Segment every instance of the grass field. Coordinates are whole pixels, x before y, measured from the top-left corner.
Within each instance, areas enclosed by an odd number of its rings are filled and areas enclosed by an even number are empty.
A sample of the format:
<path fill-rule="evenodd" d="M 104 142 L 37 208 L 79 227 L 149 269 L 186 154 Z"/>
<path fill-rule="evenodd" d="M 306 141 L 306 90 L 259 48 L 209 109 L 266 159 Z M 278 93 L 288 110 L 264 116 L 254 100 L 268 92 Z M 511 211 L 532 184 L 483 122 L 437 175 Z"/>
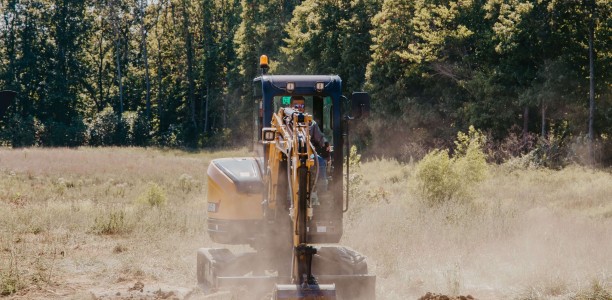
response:
<path fill-rule="evenodd" d="M 377 299 L 416 299 L 427 292 L 443 293 L 449 295 L 471 295 L 479 299 L 612 299 L 612 172 L 573 167 L 558 171 L 535 169 L 514 169 L 507 166 L 490 166 L 487 179 L 477 186 L 472 201 L 446 203 L 431 207 L 420 198 L 415 177 L 415 165 L 382 159 L 362 163 L 356 171 L 359 176 L 349 212 L 345 219 L 345 233 L 341 242 L 368 256 L 372 270 L 377 274 Z M 195 256 L 198 247 L 214 246 L 205 233 L 205 211 L 206 171 L 209 161 L 217 157 L 250 156 L 246 150 L 194 153 L 133 148 L 31 149 L 0 149 L 0 294 L 17 299 L 80 299 L 146 297 L 151 298 L 207 298 L 196 289 Z"/>

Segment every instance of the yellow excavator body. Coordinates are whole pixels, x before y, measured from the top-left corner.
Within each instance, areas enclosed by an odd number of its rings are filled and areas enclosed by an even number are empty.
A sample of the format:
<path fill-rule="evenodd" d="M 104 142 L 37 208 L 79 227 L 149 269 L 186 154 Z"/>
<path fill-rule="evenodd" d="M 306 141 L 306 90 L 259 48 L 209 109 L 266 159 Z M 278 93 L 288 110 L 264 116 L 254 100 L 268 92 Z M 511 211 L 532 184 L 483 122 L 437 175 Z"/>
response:
<path fill-rule="evenodd" d="M 248 241 L 256 237 L 258 232 L 254 232 L 263 218 L 261 203 L 263 187 L 261 175 L 259 171 L 258 162 L 255 158 L 225 158 L 213 160 L 208 167 L 207 209 L 208 213 L 208 231 L 213 241 L 225 244 L 248 244 Z"/>

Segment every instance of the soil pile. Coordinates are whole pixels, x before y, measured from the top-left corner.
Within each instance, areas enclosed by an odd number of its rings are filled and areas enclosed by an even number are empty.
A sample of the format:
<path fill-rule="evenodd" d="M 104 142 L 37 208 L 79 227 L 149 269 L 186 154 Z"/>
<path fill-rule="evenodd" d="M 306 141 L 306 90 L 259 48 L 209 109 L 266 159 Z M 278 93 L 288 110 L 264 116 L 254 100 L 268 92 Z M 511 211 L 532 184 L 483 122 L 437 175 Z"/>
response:
<path fill-rule="evenodd" d="M 477 300 L 471 296 L 472 295 L 462 296 L 458 296 L 454 297 L 440 294 L 436 294 L 428 292 L 423 296 L 418 299 L 421 300 Z"/>

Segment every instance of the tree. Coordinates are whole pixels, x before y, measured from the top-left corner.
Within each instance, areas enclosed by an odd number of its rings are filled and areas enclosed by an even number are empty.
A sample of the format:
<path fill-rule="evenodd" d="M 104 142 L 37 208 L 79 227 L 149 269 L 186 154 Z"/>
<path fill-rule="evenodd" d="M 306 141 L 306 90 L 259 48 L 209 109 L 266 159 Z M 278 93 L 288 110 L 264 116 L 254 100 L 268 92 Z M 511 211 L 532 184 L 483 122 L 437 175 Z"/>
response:
<path fill-rule="evenodd" d="M 295 10 L 294 15 L 287 28 L 286 46 L 282 48 L 284 56 L 282 64 L 285 71 L 301 73 L 318 74 L 339 74 L 345 82 L 344 87 L 345 91 L 361 90 L 365 79 L 365 71 L 367 63 L 371 54 L 370 49 L 372 42 L 370 31 L 372 27 L 370 20 L 380 6 L 378 2 L 365 0 L 353 1 L 345 0 L 341 1 L 303 1 Z"/>
<path fill-rule="evenodd" d="M 275 69 L 280 59 L 280 48 L 285 37 L 284 26 L 290 19 L 297 0 L 276 0 L 272 1 L 250 0 L 242 0 L 240 16 L 241 22 L 236 31 L 234 41 L 236 51 L 237 63 L 240 76 L 238 80 L 234 81 L 231 85 L 240 87 L 240 103 L 238 111 L 239 118 L 235 124 L 236 134 L 240 139 L 245 140 L 247 135 L 252 132 L 252 114 L 254 113 L 251 93 L 252 89 L 252 79 L 259 75 L 259 66 L 258 59 L 263 53 L 271 57 L 271 68 Z"/>

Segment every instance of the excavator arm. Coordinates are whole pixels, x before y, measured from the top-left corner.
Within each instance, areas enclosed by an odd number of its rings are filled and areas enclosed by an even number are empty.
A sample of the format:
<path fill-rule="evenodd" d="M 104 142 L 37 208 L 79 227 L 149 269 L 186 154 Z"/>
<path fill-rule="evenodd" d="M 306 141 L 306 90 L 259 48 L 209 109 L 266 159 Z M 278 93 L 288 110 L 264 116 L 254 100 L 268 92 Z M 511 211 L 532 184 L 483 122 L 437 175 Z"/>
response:
<path fill-rule="evenodd" d="M 274 299 L 336 299 L 334 284 L 319 285 L 312 271 L 312 261 L 317 249 L 308 243 L 308 222 L 313 218 L 313 207 L 311 201 L 311 193 L 317 180 L 311 180 L 311 176 L 318 173 L 313 171 L 318 165 L 317 153 L 310 140 L 310 125 L 312 121 L 312 115 L 298 112 L 288 108 L 282 108 L 272 116 L 271 128 L 263 128 L 263 134 L 271 132 L 264 143 L 268 146 L 268 162 L 269 170 L 268 177 L 274 184 L 278 184 L 278 179 L 283 161 L 286 165 L 288 178 L 286 182 L 289 188 L 289 214 L 291 219 L 292 237 L 292 243 L 291 284 L 277 284 L 275 288 Z M 271 208 L 277 208 L 277 201 L 285 201 L 282 195 L 278 195 L 277 189 L 268 189 L 268 197 Z"/>

